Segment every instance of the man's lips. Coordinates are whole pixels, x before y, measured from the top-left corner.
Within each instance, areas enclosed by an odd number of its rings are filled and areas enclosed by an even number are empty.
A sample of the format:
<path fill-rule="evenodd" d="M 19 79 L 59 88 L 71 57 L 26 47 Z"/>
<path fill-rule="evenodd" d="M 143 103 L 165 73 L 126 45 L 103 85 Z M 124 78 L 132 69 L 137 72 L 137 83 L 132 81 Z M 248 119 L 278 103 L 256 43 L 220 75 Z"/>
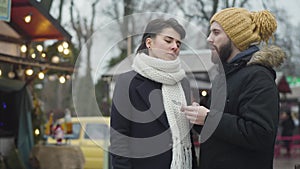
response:
<path fill-rule="evenodd" d="M 214 50 L 216 50 L 216 47 L 212 45 L 211 46 L 210 44 L 209 49 Z"/>

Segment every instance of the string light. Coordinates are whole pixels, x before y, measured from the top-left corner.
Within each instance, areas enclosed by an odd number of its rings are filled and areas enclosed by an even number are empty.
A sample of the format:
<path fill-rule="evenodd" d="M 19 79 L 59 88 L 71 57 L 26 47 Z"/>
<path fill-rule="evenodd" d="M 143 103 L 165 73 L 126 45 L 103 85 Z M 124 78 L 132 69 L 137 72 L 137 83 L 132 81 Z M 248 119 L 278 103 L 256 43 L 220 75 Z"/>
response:
<path fill-rule="evenodd" d="M 40 133 L 40 130 L 36 128 L 34 132 L 37 137 Z"/>
<path fill-rule="evenodd" d="M 60 44 L 57 48 L 59 52 L 63 52 L 64 51 L 64 47 L 61 45 Z"/>
<path fill-rule="evenodd" d="M 24 19 L 25 23 L 30 23 L 32 19 L 32 18 L 31 14 L 29 14 L 25 16 Z"/>
<path fill-rule="evenodd" d="M 26 53 L 27 51 L 27 46 L 23 44 L 20 48 L 20 49 L 22 53 Z"/>
<path fill-rule="evenodd" d="M 33 59 L 37 59 L 35 58 L 42 59 L 43 62 L 47 56 L 48 57 L 46 53 L 44 52 L 45 48 L 42 44 L 30 45 L 30 49 L 28 48 L 28 44 L 24 44 L 20 46 L 20 52 L 25 53 L 29 52 L 29 56 Z M 58 64 L 63 61 L 65 61 L 61 58 L 67 56 L 65 55 L 70 55 L 71 51 L 70 48 L 69 50 L 70 44 L 66 41 L 62 41 L 57 47 L 57 55 L 51 56 L 51 62 L 57 64 Z M 34 71 L 34 69 L 29 66 L 26 68 L 21 68 L 20 71 L 17 71 L 17 76 L 14 72 L 10 73 L 10 77 L 13 78 L 16 76 L 21 77 L 27 76 L 31 76 L 35 74 L 38 79 L 42 80 L 46 78 L 45 72 L 42 71 L 38 73 Z M 50 77 L 50 74 L 46 77 L 51 81 L 56 80 L 60 83 L 66 83 L 66 81 L 71 79 L 71 76 L 67 74 L 62 75 Z M 2 73 L 0 69 L 0 77 Z M 18 75 L 21 74 L 21 76 Z"/>
<path fill-rule="evenodd" d="M 67 55 L 70 53 L 70 50 L 68 49 L 64 49 L 63 52 L 66 56 Z"/>
<path fill-rule="evenodd" d="M 69 46 L 70 45 L 66 42 L 63 42 L 62 44 L 63 48 L 67 49 Z"/>
<path fill-rule="evenodd" d="M 26 68 L 25 74 L 29 76 L 33 75 L 34 72 L 33 69 L 29 68 L 27 70 Z"/>
<path fill-rule="evenodd" d="M 34 53 L 32 53 L 31 56 L 33 59 L 36 58 L 36 54 Z"/>
<path fill-rule="evenodd" d="M 206 95 L 207 97 L 207 91 L 203 90 L 201 93 L 201 95 L 205 97 Z"/>
<path fill-rule="evenodd" d="M 43 52 L 41 55 L 42 58 L 45 58 L 46 57 L 46 53 Z"/>
<path fill-rule="evenodd" d="M 8 73 L 8 77 L 12 79 L 15 77 L 15 73 L 11 71 Z"/>
<path fill-rule="evenodd" d="M 66 80 L 64 76 L 63 75 L 59 77 L 59 82 L 63 84 L 64 82 L 65 84 Z"/>
<path fill-rule="evenodd" d="M 39 72 L 38 74 L 38 78 L 41 80 L 44 79 L 45 75 L 43 72 Z"/>
<path fill-rule="evenodd" d="M 41 45 L 37 45 L 36 48 L 39 52 L 42 52 L 43 50 L 43 46 Z"/>
<path fill-rule="evenodd" d="M 58 56 L 53 56 L 51 60 L 52 63 L 57 63 L 55 64 L 59 63 L 60 59 Z"/>

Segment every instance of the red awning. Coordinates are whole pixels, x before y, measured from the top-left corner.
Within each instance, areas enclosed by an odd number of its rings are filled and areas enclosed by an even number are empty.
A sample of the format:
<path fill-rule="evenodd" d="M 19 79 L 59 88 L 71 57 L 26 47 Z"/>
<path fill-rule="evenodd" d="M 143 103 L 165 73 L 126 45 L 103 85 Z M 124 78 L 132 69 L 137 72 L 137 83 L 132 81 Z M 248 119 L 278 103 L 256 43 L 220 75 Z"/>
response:
<path fill-rule="evenodd" d="M 287 76 L 283 75 L 280 80 L 278 84 L 278 89 L 280 93 L 292 93 L 289 85 L 286 79 L 286 77 Z"/>
<path fill-rule="evenodd" d="M 70 40 L 71 38 L 70 34 L 62 27 L 58 21 L 51 16 L 48 12 L 40 3 L 35 0 L 12 0 L 11 19 L 10 25 L 23 37 L 21 38 L 31 41 L 42 41 L 50 39 L 65 40 Z M 25 23 L 24 19 L 29 13 L 32 18 L 30 23 Z"/>

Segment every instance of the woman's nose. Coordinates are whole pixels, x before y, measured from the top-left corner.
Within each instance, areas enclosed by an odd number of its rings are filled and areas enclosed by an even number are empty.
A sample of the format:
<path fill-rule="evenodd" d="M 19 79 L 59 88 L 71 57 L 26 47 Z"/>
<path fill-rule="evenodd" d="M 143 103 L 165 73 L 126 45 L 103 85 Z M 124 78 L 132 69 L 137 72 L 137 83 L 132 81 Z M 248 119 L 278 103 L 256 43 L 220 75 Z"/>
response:
<path fill-rule="evenodd" d="M 176 42 L 172 42 L 171 46 L 172 44 L 171 49 L 173 50 L 177 50 L 179 48 L 177 43 Z"/>

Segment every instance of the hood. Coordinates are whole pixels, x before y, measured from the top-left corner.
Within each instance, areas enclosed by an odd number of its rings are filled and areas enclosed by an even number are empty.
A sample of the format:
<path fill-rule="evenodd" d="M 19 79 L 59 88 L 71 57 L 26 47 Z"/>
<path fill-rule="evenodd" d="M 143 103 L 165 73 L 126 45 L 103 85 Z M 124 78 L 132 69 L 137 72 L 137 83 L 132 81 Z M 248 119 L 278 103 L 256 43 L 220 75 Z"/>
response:
<path fill-rule="evenodd" d="M 283 63 L 286 58 L 285 52 L 279 47 L 274 45 L 270 45 L 272 46 L 267 46 L 263 48 L 257 52 L 255 52 L 247 64 L 247 65 L 256 64 L 260 64 L 265 66 L 275 68 L 273 67 L 278 67 Z"/>

